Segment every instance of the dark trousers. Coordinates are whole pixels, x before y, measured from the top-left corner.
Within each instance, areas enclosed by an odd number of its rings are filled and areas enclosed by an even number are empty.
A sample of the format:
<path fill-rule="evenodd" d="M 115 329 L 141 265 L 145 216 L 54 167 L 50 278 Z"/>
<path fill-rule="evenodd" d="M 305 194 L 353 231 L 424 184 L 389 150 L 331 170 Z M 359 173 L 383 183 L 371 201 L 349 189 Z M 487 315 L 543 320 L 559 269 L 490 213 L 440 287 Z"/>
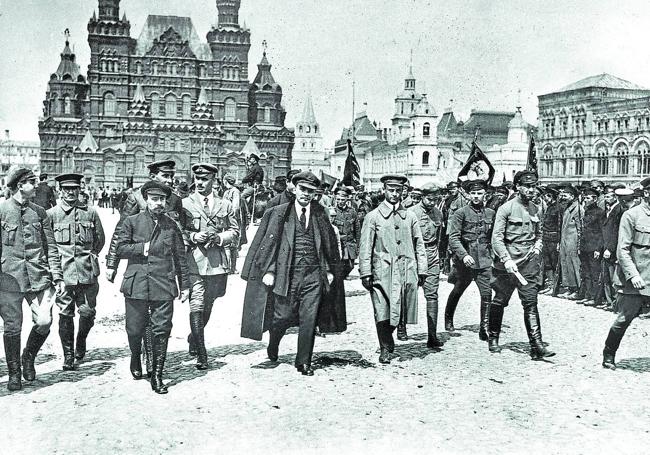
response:
<path fill-rule="evenodd" d="M 51 311 L 51 307 L 49 310 L 49 317 L 42 320 L 48 319 L 47 323 L 43 325 L 37 325 L 38 317 L 42 310 L 41 306 L 46 291 L 21 293 L 23 292 L 12 292 L 4 290 L 0 292 L 0 314 L 4 323 L 4 334 L 8 336 L 20 336 L 22 329 L 23 314 L 22 303 L 26 299 L 30 307 L 35 330 L 41 335 L 48 336 L 52 320 Z"/>
<path fill-rule="evenodd" d="M 475 269 L 467 267 L 462 262 L 456 262 L 454 266 L 456 273 L 454 287 L 448 297 L 447 306 L 455 309 L 461 297 L 472 281 L 476 282 L 482 301 L 490 301 L 492 298 L 492 291 L 490 284 L 492 277 L 492 272 L 490 268 L 479 269 Z"/>
<path fill-rule="evenodd" d="M 69 317 L 74 317 L 76 307 L 80 316 L 93 320 L 95 319 L 97 297 L 99 289 L 98 282 L 91 284 L 82 284 L 70 286 L 66 285 L 64 293 L 56 298 L 56 302 L 59 309 L 60 316 Z"/>
<path fill-rule="evenodd" d="M 173 300 L 155 301 L 141 300 L 125 298 L 126 318 L 125 324 L 129 343 L 132 353 L 140 355 L 141 351 L 142 340 L 146 326 L 150 322 L 154 338 L 159 336 L 164 338 L 168 338 L 172 328 L 173 306 Z"/>
<path fill-rule="evenodd" d="M 348 277 L 348 276 L 354 268 L 355 260 L 353 259 L 342 259 L 343 273 L 343 277 L 344 279 Z"/>
<path fill-rule="evenodd" d="M 322 291 L 320 267 L 299 263 L 290 270 L 290 282 L 289 291 L 287 297 L 275 295 L 273 319 L 271 330 L 275 331 L 277 336 L 281 338 L 288 328 L 297 324 L 299 328 L 297 352 L 294 365 L 310 364 L 313 352 L 315 332 L 319 307 Z"/>
<path fill-rule="evenodd" d="M 495 293 L 491 303 L 496 306 L 506 307 L 515 289 L 517 289 L 524 310 L 536 308 L 538 301 L 538 293 L 540 285 L 540 278 L 539 274 L 540 264 L 540 258 L 534 256 L 529 261 L 518 265 L 519 272 L 529 282 L 525 285 L 522 285 L 513 274 L 497 268 L 492 269 L 493 277 L 491 283 Z"/>
<path fill-rule="evenodd" d="M 601 269 L 601 259 L 594 259 L 594 252 L 580 253 L 582 279 L 584 292 L 584 298 L 594 300 L 599 294 L 599 288 Z"/>
<path fill-rule="evenodd" d="M 613 285 L 613 281 L 615 270 L 615 263 L 610 260 L 603 259 L 601 266 L 602 270 L 602 285 L 603 289 L 602 290 L 607 304 L 611 307 L 616 307 L 617 299 L 617 295 Z"/>
<path fill-rule="evenodd" d="M 618 314 L 616 319 L 611 327 L 605 343 L 605 350 L 612 354 L 616 352 L 627 329 L 635 318 L 639 316 L 645 306 L 650 306 L 650 297 L 633 294 L 618 294 Z"/>
<path fill-rule="evenodd" d="M 427 251 L 428 267 L 427 271 L 428 275 L 423 285 L 424 296 L 426 300 L 428 338 L 437 338 L 438 303 L 438 296 L 440 271 L 439 260 L 436 254 Z"/>

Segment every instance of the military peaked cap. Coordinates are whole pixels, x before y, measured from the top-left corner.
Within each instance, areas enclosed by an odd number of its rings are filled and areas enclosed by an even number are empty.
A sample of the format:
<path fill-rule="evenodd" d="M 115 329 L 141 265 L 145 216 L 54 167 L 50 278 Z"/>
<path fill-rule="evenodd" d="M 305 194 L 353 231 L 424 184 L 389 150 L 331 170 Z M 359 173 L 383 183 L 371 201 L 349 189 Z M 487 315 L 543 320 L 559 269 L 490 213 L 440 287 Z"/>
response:
<path fill-rule="evenodd" d="M 156 195 L 168 197 L 171 195 L 172 191 L 170 187 L 166 185 L 156 181 L 151 180 L 142 185 L 141 191 L 142 195 L 146 198 L 150 195 Z"/>
<path fill-rule="evenodd" d="M 57 181 L 61 187 L 76 187 L 74 186 L 81 187 L 81 180 L 83 179 L 83 175 L 74 173 L 67 173 L 65 174 L 61 174 L 55 177 L 55 181 Z"/>
<path fill-rule="evenodd" d="M 32 179 L 35 179 L 36 177 L 31 169 L 25 168 L 16 168 L 7 175 L 6 185 L 11 188 L 15 188 L 19 183 Z"/>
<path fill-rule="evenodd" d="M 196 175 L 202 175 L 215 174 L 218 172 L 218 168 L 215 166 L 209 163 L 197 163 L 191 167 L 192 172 Z"/>
<path fill-rule="evenodd" d="M 175 168 L 176 164 L 174 160 L 162 160 L 160 161 L 153 162 L 146 166 L 151 173 L 166 172 L 175 172 Z"/>

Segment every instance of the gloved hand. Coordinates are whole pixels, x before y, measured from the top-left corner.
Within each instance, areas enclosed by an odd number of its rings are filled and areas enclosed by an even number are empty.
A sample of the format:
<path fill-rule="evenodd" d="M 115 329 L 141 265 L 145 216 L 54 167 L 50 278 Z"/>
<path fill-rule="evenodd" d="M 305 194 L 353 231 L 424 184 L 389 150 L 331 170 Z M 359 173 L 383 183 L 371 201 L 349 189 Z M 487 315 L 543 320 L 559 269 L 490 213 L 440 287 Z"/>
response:
<path fill-rule="evenodd" d="M 418 278 L 418 286 L 422 287 L 425 282 L 427 277 L 427 275 L 419 275 Z"/>
<path fill-rule="evenodd" d="M 373 286 L 372 277 L 368 276 L 361 278 L 361 279 L 363 287 L 369 291 L 371 290 Z"/>

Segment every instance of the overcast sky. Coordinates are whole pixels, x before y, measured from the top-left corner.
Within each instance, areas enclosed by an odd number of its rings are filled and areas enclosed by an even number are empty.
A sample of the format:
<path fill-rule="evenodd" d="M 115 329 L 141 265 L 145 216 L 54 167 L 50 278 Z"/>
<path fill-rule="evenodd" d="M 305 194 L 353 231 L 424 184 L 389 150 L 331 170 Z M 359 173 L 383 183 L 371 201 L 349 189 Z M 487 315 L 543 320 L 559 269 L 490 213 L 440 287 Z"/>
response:
<path fill-rule="evenodd" d="M 239 19 L 251 29 L 250 78 L 255 76 L 262 51 L 261 41 L 269 41 L 268 55 L 276 81 L 283 86 L 288 126 L 292 127 L 301 115 L 306 94 L 312 92 L 316 115 L 329 148 L 352 117 L 352 79 L 356 80 L 357 111 L 362 110 L 365 101 L 370 118 L 388 126 L 394 107 L 394 97 L 402 87 L 413 48 L 413 67 L 419 90 L 425 92 L 439 114 L 453 101 L 454 111 L 466 118 L 472 108 L 513 111 L 520 98 L 526 120 L 537 122 L 537 95 L 551 92 L 582 78 L 606 72 L 650 88 L 650 58 L 649 41 L 650 2 L 644 1 L 497 0 L 243 0 Z M 57 68 L 64 42 L 63 31 L 68 27 L 82 72 L 86 72 L 89 59 L 86 25 L 98 4 L 97 0 L 0 0 L 0 40 L 3 49 L 0 70 L 0 129 L 10 129 L 14 138 L 37 139 L 37 122 L 42 110 L 48 76 Z M 138 37 L 148 14 L 190 16 L 200 37 L 204 37 L 217 18 L 215 0 L 122 0 L 120 14 L 126 12 L 134 39 Z"/>

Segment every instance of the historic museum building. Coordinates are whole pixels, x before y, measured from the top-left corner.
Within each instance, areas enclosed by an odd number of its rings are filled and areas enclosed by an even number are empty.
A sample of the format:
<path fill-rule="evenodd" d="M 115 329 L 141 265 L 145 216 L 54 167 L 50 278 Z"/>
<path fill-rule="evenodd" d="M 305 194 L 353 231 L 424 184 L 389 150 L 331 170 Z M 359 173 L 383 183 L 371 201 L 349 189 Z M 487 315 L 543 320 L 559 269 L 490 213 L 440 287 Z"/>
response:
<path fill-rule="evenodd" d="M 241 178 L 246 171 L 244 155 L 252 150 L 259 152 L 268 179 L 286 172 L 290 165 L 294 134 L 284 126 L 286 112 L 282 105 L 282 88 L 273 78 L 265 51 L 255 77 L 250 83 L 248 71 L 248 55 L 250 47 L 250 30 L 239 25 L 240 0 L 217 0 L 218 25 L 208 32 L 206 42 L 200 39 L 189 17 L 149 16 L 138 39 L 131 38 L 130 24 L 124 13 L 120 20 L 119 0 L 99 0 L 99 15 L 94 13 L 88 24 L 88 39 L 91 55 L 87 76 L 82 73 L 67 39 L 58 69 L 50 75 L 39 132 L 41 143 L 41 170 L 52 174 L 71 171 L 83 173 L 88 183 L 116 186 L 141 183 L 147 179 L 146 163 L 162 159 L 174 159 L 177 163 L 177 176 L 188 176 L 191 162 L 208 161 L 219 166 L 221 174 L 230 172 Z"/>
<path fill-rule="evenodd" d="M 595 179 L 611 182 L 635 183 L 650 173 L 650 90 L 608 74 L 601 74 L 583 79 L 552 93 L 539 96 L 539 124 L 537 153 L 541 178 L 547 182 L 556 182 Z"/>

